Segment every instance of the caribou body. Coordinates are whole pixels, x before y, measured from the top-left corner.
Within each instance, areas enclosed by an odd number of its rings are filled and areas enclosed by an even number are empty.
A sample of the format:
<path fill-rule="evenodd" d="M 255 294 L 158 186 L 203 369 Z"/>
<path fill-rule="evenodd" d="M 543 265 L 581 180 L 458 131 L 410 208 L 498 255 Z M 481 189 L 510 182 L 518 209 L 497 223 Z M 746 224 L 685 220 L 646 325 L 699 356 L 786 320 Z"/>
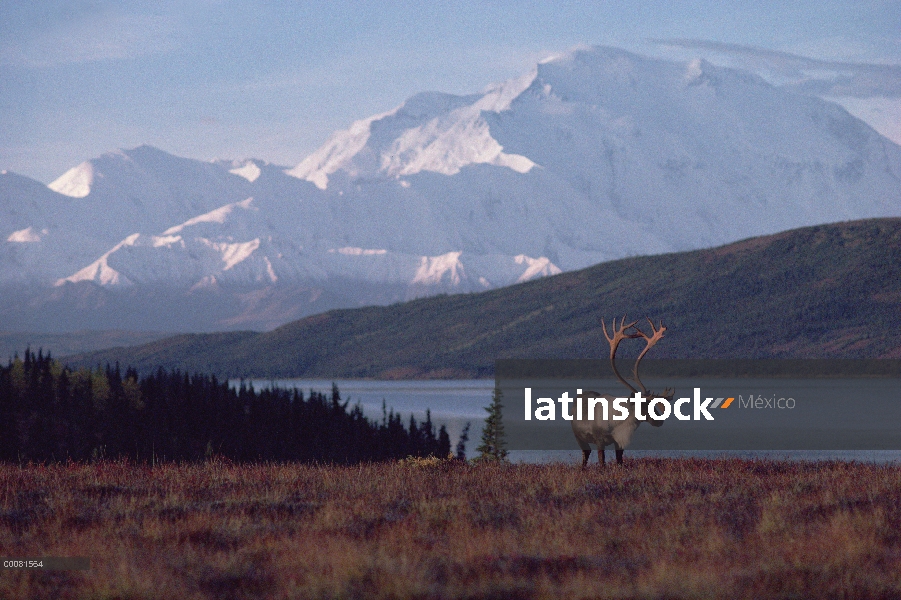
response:
<path fill-rule="evenodd" d="M 616 397 L 609 395 L 603 395 L 593 391 L 582 393 L 580 401 L 586 407 L 593 404 L 596 410 L 581 410 L 581 418 L 575 417 L 572 422 L 572 430 L 583 453 L 582 467 L 585 467 L 591 454 L 591 443 L 597 446 L 599 464 L 605 464 L 605 446 L 614 445 L 617 463 L 622 464 L 624 451 L 630 444 L 632 436 L 641 422 L 646 421 L 658 428 L 664 421 L 648 413 L 637 415 L 634 404 L 626 403 L 628 414 L 624 420 L 612 420 L 612 411 L 602 411 L 597 403 L 591 403 L 591 399 L 598 399 L 611 408 Z M 662 398 L 671 401 L 675 391 L 671 388 L 665 389 L 662 395 L 655 395 L 642 384 L 638 374 L 639 364 L 650 349 L 662 338 L 666 328 L 662 323 L 657 327 L 648 319 L 653 334 L 648 336 L 635 326 L 637 321 L 626 325 L 624 316 L 618 328 L 614 317 L 612 328 L 613 336 L 609 335 L 602 319 L 603 332 L 610 346 L 610 359 L 612 370 L 619 381 L 631 392 L 630 396 L 640 393 L 645 399 Z M 640 391 L 619 374 L 615 360 L 616 351 L 623 339 L 643 338 L 647 344 L 636 360 L 633 368 L 632 379 L 639 386 Z"/>

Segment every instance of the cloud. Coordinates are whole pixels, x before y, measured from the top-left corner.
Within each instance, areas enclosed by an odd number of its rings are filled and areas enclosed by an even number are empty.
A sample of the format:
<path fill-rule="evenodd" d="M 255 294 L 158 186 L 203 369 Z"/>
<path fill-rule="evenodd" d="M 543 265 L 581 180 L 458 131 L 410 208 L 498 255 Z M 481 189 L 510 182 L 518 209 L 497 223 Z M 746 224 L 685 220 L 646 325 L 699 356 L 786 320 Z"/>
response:
<path fill-rule="evenodd" d="M 179 27 L 173 19 L 165 16 L 120 13 L 105 11 L 65 22 L 57 23 L 24 36 L 17 36 L 0 44 L 0 64 L 19 67 L 40 68 L 72 63 L 84 63 L 98 61 L 131 59 L 146 55 L 167 53 L 179 47 Z"/>
<path fill-rule="evenodd" d="M 784 52 L 743 45 L 704 40 L 682 39 L 658 39 L 649 41 L 660 45 L 693 50 L 707 50 L 727 56 L 738 61 L 742 67 L 758 71 L 767 71 L 784 79 L 781 85 L 799 92 L 819 96 L 866 98 L 901 98 L 901 65 L 836 61 L 816 59 Z"/>

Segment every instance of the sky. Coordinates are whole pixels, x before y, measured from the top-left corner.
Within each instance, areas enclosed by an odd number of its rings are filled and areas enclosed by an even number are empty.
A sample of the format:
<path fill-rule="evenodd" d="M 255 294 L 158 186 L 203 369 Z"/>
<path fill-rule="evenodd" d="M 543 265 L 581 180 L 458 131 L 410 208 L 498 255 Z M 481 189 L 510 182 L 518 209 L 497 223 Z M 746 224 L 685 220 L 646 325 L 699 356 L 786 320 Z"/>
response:
<path fill-rule="evenodd" d="M 432 90 L 464 94 L 530 71 L 540 59 L 582 45 L 611 45 L 645 54 L 681 60 L 703 57 L 713 63 L 753 70 L 777 85 L 835 100 L 901 144 L 901 1 L 803 0 L 788 2 L 634 0 L 577 2 L 466 0 L 431 2 L 344 0 L 285 2 L 194 0 L 139 2 L 44 2 L 0 0 L 0 167 L 48 183 L 73 166 L 107 152 L 149 144 L 176 155 L 206 160 L 257 158 L 292 167 L 325 142 L 334 131 L 348 127 L 353 121 L 392 109 L 417 92 Z"/>

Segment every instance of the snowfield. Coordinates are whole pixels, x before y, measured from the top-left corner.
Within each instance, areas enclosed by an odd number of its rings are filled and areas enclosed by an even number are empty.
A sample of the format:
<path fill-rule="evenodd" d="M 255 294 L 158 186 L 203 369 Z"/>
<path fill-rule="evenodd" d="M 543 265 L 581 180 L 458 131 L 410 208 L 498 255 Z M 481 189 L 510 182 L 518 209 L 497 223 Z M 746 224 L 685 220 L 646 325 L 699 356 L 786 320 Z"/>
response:
<path fill-rule="evenodd" d="M 177 157 L 147 146 L 107 154 L 74 167 L 48 186 L 9 172 L 0 176 L 0 286 L 47 286 L 90 285 L 109 290 L 136 288 L 216 291 L 223 294 L 278 288 L 316 289 L 334 305 L 357 306 L 444 292 L 474 291 L 512 284 L 626 256 L 696 249 L 807 225 L 862 218 L 901 215 L 901 148 L 835 104 L 779 89 L 750 73 L 715 66 L 701 59 L 682 63 L 642 57 L 615 48 L 582 48 L 540 63 L 530 73 L 469 96 L 422 92 L 391 111 L 356 121 L 292 169 L 252 159 L 205 162 Z M 313 300 L 301 313 L 317 312 L 326 306 Z M 271 327 L 283 317 L 269 317 L 253 325 Z"/>

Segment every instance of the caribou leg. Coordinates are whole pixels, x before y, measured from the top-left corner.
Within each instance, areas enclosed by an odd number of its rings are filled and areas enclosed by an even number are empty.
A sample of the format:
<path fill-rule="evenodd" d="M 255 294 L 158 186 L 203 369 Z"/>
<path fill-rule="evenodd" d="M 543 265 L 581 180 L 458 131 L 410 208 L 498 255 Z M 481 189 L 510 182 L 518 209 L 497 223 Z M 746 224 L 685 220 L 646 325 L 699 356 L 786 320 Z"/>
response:
<path fill-rule="evenodd" d="M 624 450 L 620 447 L 617 445 L 615 448 L 616 458 L 617 464 L 622 465 L 623 463 L 623 454 Z"/>
<path fill-rule="evenodd" d="M 590 447 L 587 449 L 583 449 L 583 453 L 582 468 L 585 468 L 587 464 L 591 451 Z"/>
<path fill-rule="evenodd" d="M 604 465 L 606 460 L 604 446 L 599 444 L 598 447 L 599 463 L 600 465 Z"/>

